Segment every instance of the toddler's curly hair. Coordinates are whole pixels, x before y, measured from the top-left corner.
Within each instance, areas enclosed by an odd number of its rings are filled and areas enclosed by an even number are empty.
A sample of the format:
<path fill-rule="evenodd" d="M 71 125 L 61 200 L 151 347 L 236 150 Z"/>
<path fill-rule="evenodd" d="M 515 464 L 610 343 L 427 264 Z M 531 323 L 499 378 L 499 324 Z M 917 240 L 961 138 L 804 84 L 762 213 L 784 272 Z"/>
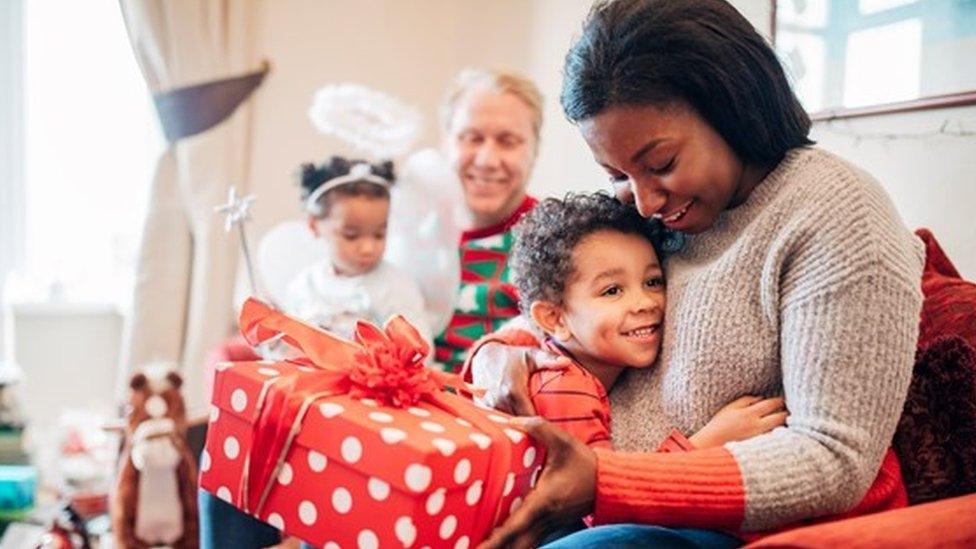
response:
<path fill-rule="evenodd" d="M 535 206 L 515 227 L 516 238 L 509 264 L 519 293 L 520 308 L 524 314 L 528 314 L 531 304 L 536 301 L 548 301 L 558 305 L 562 305 L 566 285 L 574 274 L 572 258 L 574 249 L 583 238 L 600 230 L 610 230 L 644 237 L 652 244 L 659 259 L 663 258 L 662 243 L 666 235 L 666 230 L 659 221 L 644 219 L 633 206 L 623 204 L 605 192 L 592 193 L 569 193 L 563 199 L 547 198 Z"/>
<path fill-rule="evenodd" d="M 328 160 L 317 166 L 313 163 L 302 164 L 298 180 L 300 187 L 301 200 L 304 204 L 310 195 L 321 185 L 334 178 L 348 174 L 354 165 L 367 162 L 359 159 L 350 159 L 340 156 L 331 156 Z M 372 198 L 390 198 L 390 193 L 388 188 L 366 181 L 358 181 L 340 186 L 328 191 L 318 199 L 318 205 L 319 211 L 316 217 L 323 218 L 327 217 L 332 206 L 340 197 L 367 195 Z M 386 180 L 392 185 L 396 180 L 393 161 L 383 161 L 375 164 L 370 164 L 370 172 L 374 175 Z"/>

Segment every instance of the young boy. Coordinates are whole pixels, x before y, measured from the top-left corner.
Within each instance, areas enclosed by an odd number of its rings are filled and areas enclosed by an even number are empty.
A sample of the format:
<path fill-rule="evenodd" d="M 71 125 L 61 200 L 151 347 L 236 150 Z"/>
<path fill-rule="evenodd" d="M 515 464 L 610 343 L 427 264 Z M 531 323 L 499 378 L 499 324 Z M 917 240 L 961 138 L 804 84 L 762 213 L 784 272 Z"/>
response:
<path fill-rule="evenodd" d="M 516 227 L 517 238 L 510 263 L 519 292 L 521 309 L 545 334 L 544 348 L 568 358 L 565 367 L 538 369 L 530 377 L 530 394 L 537 412 L 588 445 L 611 447 L 609 392 L 624 369 L 653 367 L 661 346 L 666 297 L 664 277 L 657 246 L 663 236 L 663 227 L 640 216 L 636 210 L 604 194 L 572 194 L 563 199 L 546 198 Z M 762 434 L 784 424 L 786 416 L 781 398 L 764 399 L 747 395 L 725 406 L 699 431 L 687 439 L 676 429 L 658 450 L 669 451 L 716 446 Z"/>

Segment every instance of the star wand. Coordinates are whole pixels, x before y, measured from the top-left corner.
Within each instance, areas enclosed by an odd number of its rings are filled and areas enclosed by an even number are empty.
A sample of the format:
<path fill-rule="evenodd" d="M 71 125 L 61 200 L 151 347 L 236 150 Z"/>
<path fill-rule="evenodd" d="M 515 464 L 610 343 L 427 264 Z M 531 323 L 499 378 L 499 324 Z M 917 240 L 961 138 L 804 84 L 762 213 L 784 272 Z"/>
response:
<path fill-rule="evenodd" d="M 258 294 L 251 255 L 245 229 L 245 222 L 251 218 L 250 209 L 255 199 L 254 194 L 239 197 L 235 186 L 231 186 L 228 193 L 227 203 L 214 207 L 214 212 L 225 215 L 224 226 L 225 232 L 231 232 L 235 226 L 237 227 L 246 265 L 250 287 L 253 296 L 258 297 Z"/>

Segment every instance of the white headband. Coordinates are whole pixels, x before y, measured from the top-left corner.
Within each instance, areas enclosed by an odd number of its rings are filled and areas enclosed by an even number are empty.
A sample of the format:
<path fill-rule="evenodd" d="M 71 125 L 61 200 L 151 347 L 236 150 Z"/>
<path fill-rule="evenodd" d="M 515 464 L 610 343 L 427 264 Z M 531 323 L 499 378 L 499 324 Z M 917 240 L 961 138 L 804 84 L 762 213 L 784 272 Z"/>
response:
<path fill-rule="evenodd" d="M 316 188 L 314 192 L 310 194 L 306 201 L 306 211 L 312 215 L 320 215 L 321 209 L 318 200 L 327 192 L 340 186 L 357 182 L 364 181 L 375 184 L 388 189 L 391 184 L 389 181 L 372 173 L 372 167 L 367 163 L 358 163 L 353 165 L 348 174 L 338 176 L 328 180 Z"/>

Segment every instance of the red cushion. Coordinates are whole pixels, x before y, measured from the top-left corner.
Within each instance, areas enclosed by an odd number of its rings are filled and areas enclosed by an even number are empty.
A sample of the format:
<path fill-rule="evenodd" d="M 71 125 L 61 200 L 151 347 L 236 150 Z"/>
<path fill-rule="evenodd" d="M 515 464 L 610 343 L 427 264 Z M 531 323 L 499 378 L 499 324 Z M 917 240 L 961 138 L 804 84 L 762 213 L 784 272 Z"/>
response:
<path fill-rule="evenodd" d="M 906 403 L 895 434 L 893 445 L 900 458 L 906 489 L 911 503 L 921 503 L 976 492 L 976 351 L 964 340 L 956 335 L 936 339 L 918 352 Z"/>
<path fill-rule="evenodd" d="M 962 279 L 955 267 L 947 257 L 930 231 L 923 228 L 915 232 L 926 245 L 926 261 L 922 281 L 922 288 L 924 299 L 920 322 L 919 349 L 927 348 L 935 339 L 950 335 L 956 335 L 967 341 L 972 348 L 976 349 L 976 283 Z"/>

